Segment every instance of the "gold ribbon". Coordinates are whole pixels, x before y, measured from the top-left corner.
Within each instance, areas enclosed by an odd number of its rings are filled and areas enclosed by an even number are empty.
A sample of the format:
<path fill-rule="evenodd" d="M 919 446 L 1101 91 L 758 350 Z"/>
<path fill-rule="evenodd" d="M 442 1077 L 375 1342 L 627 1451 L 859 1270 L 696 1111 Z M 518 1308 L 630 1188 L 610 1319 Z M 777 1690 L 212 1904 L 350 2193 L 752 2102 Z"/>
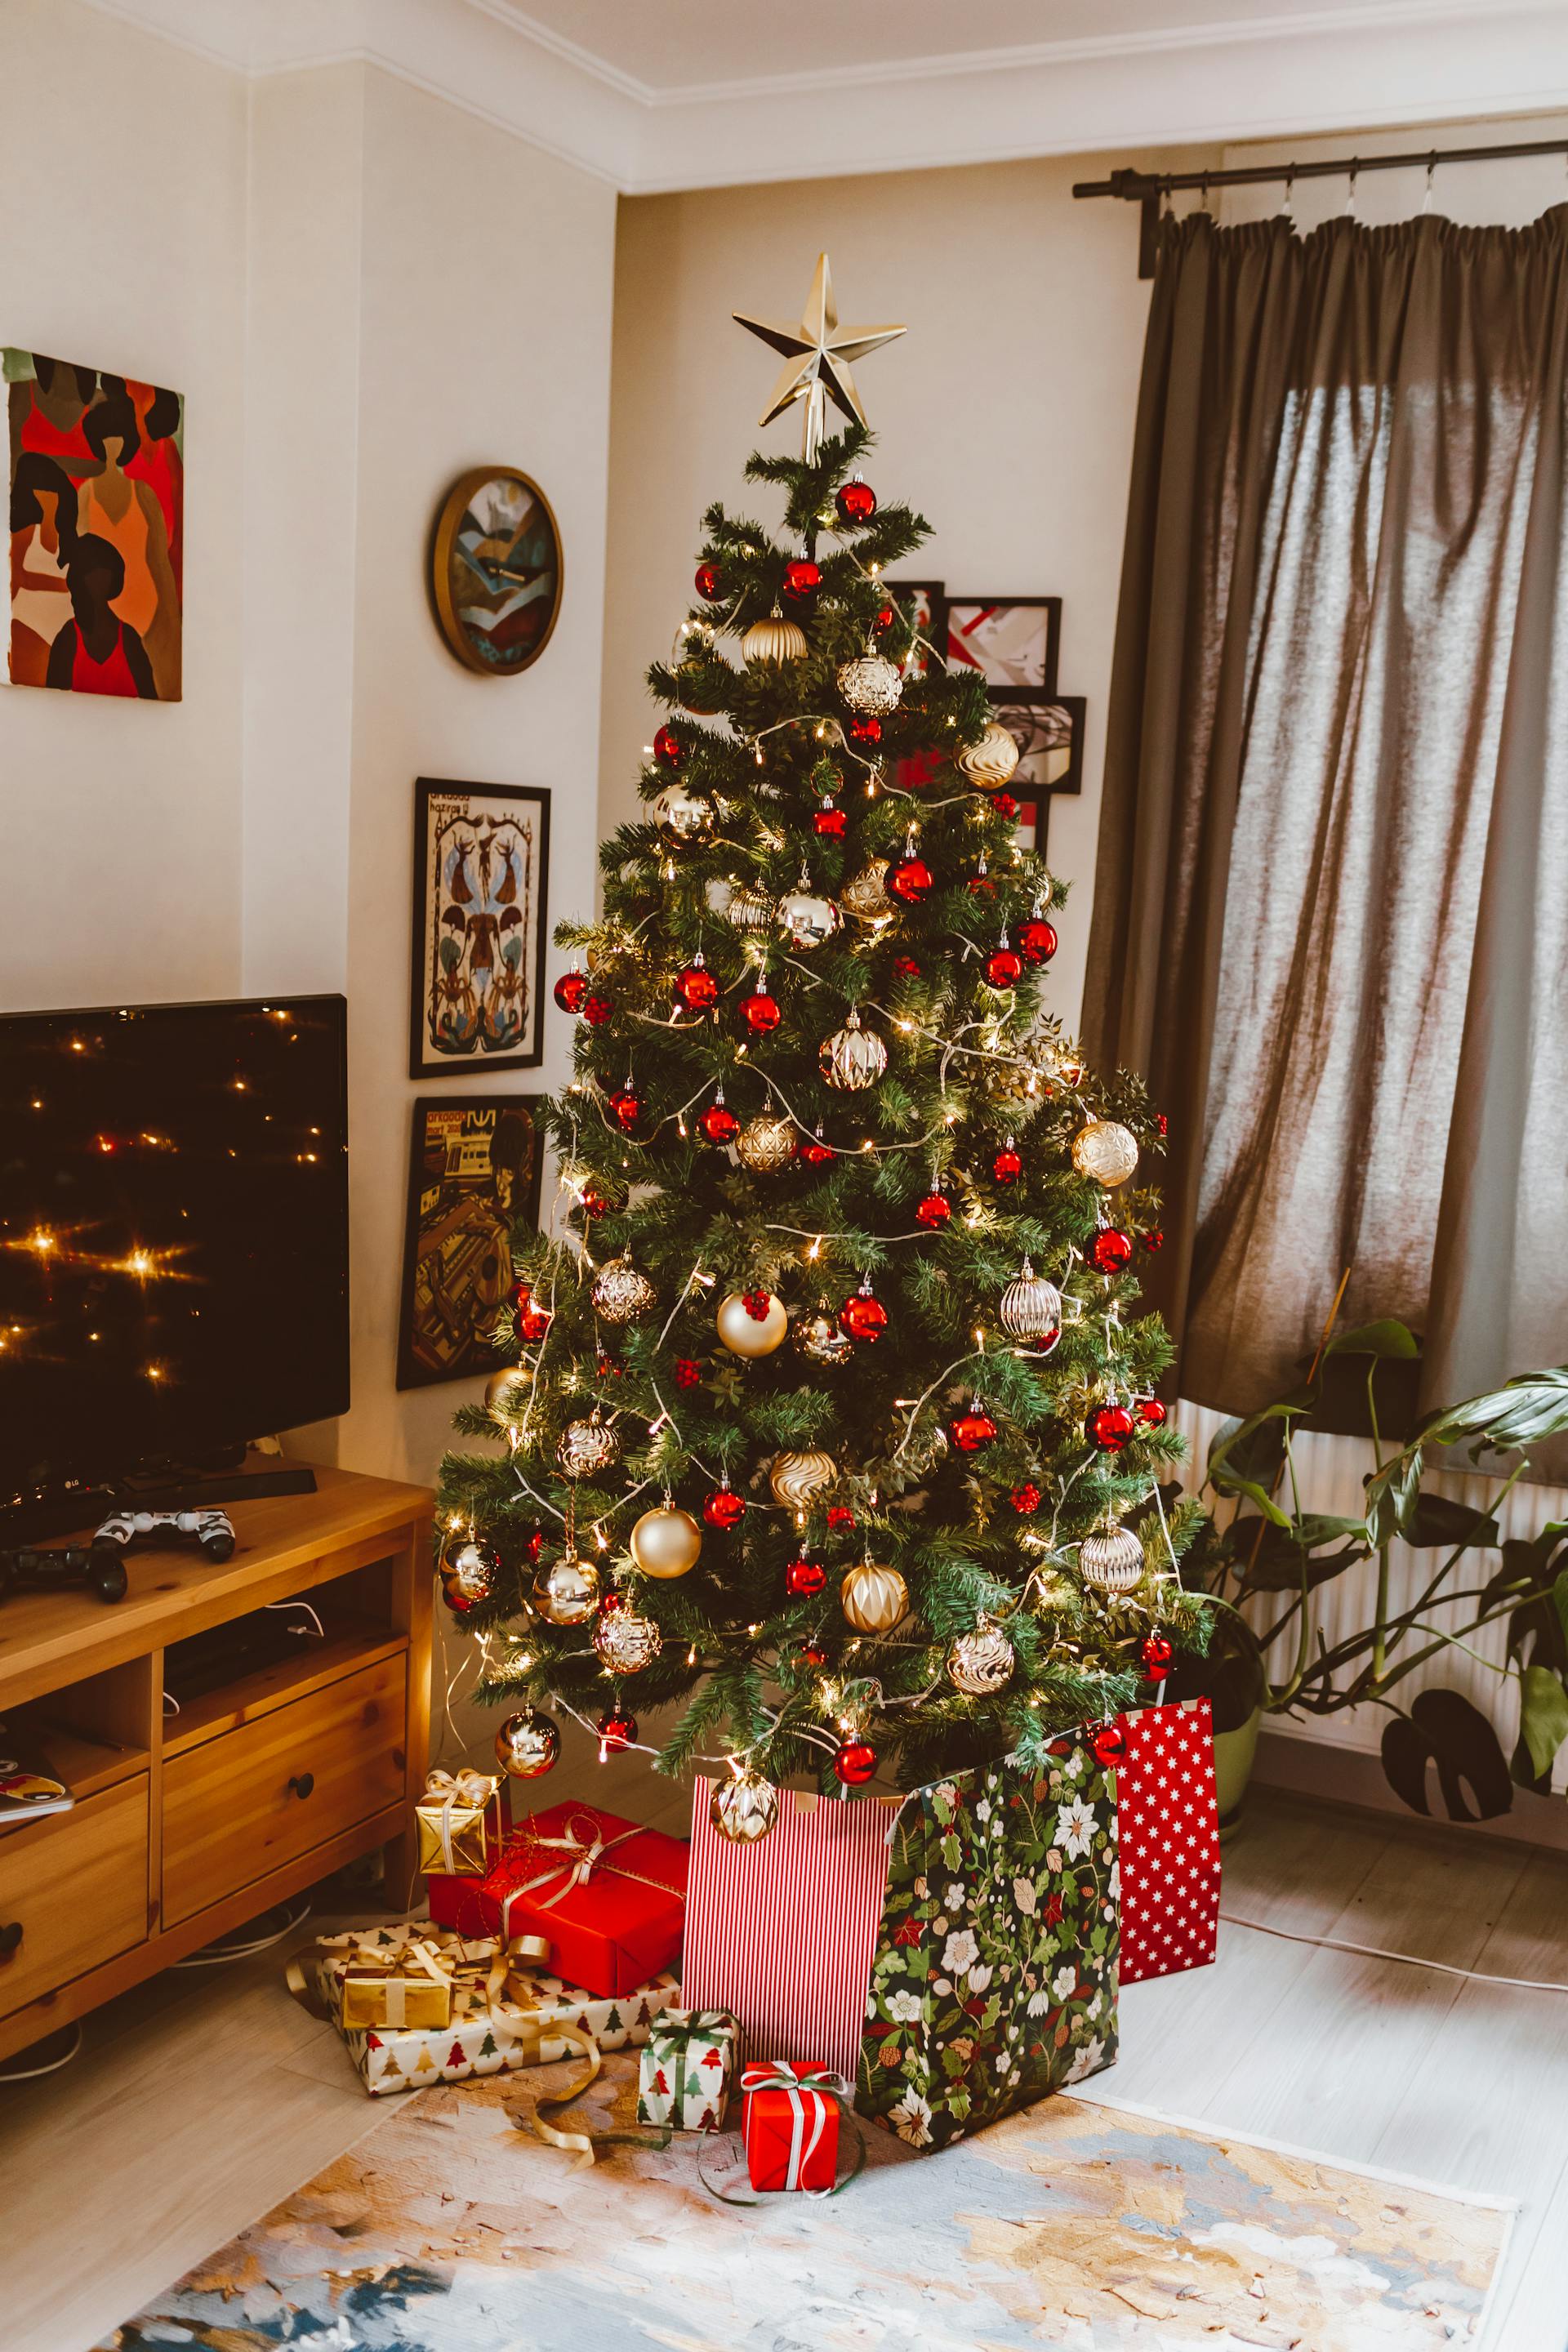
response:
<path fill-rule="evenodd" d="M 544 2109 L 561 2110 L 570 2105 L 592 2086 L 602 2070 L 603 2057 L 595 2037 L 563 2025 L 542 2038 L 565 2042 L 585 2060 L 587 2070 L 581 2079 L 563 2092 L 537 2096 L 530 2117 L 514 2113 L 511 2121 L 520 2128 L 530 2128 L 542 2141 L 574 2155 L 579 2170 L 595 2165 L 598 2147 L 619 2145 L 636 2146 L 657 2150 L 669 2146 L 673 2135 L 668 2126 L 645 2129 L 602 2131 L 595 2135 L 563 2130 L 543 2120 Z"/>
<path fill-rule="evenodd" d="M 509 2015 L 531 2015 L 527 1998 L 531 1988 L 521 1964 L 548 1962 L 552 1949 L 548 1938 L 521 1935 L 504 1944 L 496 1937 L 465 1939 L 455 1932 L 422 1923 L 420 1932 L 395 1931 L 391 1943 L 364 1940 L 352 1934 L 320 1939 L 287 1965 L 287 1988 L 313 2014 L 339 2021 L 311 1991 L 304 1966 L 307 1958 L 346 1960 L 349 1967 L 394 1976 L 413 1962 L 450 1987 L 453 2021 L 479 2008 Z M 389 2030 L 399 2030 L 397 2021 L 387 2019 Z"/>
<path fill-rule="evenodd" d="M 539 1908 L 553 1908 L 578 1886 L 586 1884 L 605 1856 L 631 1839 L 649 1833 L 644 1825 L 634 1825 L 607 1838 L 602 1834 L 592 1814 L 583 1813 L 567 1820 L 564 1835 L 546 1839 L 529 1830 L 530 1843 L 541 1853 L 560 1853 L 571 1858 L 551 1866 L 520 1886 L 509 1890 L 502 1902 L 502 1928 L 509 1928 L 512 1905 L 560 1876 L 563 1882 L 555 1893 L 542 1899 Z M 624 1864 L 605 1862 L 607 1873 L 673 1895 L 684 1902 L 684 1891 L 669 1883 L 626 1868 Z M 582 1836 L 580 1825 L 586 1825 L 588 1837 Z"/>

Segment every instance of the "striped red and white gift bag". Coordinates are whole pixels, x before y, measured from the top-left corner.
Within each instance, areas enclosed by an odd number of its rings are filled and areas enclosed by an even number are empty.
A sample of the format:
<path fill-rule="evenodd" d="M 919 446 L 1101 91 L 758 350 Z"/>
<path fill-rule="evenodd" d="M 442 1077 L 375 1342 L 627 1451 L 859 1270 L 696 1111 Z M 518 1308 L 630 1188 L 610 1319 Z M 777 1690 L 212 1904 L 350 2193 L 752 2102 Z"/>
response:
<path fill-rule="evenodd" d="M 726 2009 L 736 2017 L 746 2050 L 753 2059 L 817 2064 L 855 2080 L 865 2019 L 867 1992 L 886 1892 L 891 1835 L 901 1801 L 871 1797 L 853 1802 L 783 1790 L 773 1829 L 754 1844 L 732 1843 L 713 1828 L 709 1813 L 712 1783 L 699 1779 L 695 1787 L 684 1943 L 682 2003 L 691 2009 Z"/>
<path fill-rule="evenodd" d="M 1210 1701 L 1205 1698 L 1149 1707 L 1116 1718 L 1127 1739 L 1127 1756 L 1116 1766 L 1121 1892 L 1121 1982 L 1124 1985 L 1213 1963 L 1215 1957 L 1221 1869 Z"/>

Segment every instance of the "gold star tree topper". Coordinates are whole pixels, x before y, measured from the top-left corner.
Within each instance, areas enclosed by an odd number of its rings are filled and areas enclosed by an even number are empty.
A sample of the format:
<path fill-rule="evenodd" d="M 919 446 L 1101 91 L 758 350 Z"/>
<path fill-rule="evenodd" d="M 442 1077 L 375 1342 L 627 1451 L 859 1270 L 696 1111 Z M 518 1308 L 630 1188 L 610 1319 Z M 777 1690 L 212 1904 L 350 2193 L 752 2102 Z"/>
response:
<path fill-rule="evenodd" d="M 804 403 L 803 457 L 808 465 L 816 457 L 823 437 L 826 401 L 830 399 L 847 418 L 867 423 L 850 364 L 905 333 L 905 325 L 839 327 L 827 254 L 820 254 L 799 329 L 734 313 L 734 320 L 785 357 L 785 362 L 760 423 L 765 426 L 796 402 Z"/>

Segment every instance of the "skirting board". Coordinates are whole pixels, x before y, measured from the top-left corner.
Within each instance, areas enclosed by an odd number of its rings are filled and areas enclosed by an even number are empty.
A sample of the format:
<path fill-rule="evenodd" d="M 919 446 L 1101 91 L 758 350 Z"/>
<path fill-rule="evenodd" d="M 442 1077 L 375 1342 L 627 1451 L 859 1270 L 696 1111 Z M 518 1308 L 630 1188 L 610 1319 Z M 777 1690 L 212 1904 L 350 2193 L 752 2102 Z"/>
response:
<path fill-rule="evenodd" d="M 1288 1729 L 1268 1725 L 1261 1731 L 1253 1775 L 1256 1782 L 1313 1797 L 1322 1797 L 1391 1814 L 1407 1822 L 1421 1822 L 1394 1794 L 1385 1780 L 1378 1756 L 1316 1738 L 1295 1736 Z M 1495 1819 L 1452 1825 L 1472 1835 L 1568 1852 L 1568 1800 L 1515 1789 L 1511 1811 Z M 1447 1825 L 1436 1796 L 1435 1775 L 1428 1769 L 1428 1790 L 1434 1802 L 1433 1821 Z"/>

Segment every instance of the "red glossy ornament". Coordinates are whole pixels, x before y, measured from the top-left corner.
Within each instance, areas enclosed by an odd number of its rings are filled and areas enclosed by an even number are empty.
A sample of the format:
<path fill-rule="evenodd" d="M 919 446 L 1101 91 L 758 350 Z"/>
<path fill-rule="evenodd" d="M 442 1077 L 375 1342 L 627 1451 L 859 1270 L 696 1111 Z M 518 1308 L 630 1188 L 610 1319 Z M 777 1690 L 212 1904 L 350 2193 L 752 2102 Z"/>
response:
<path fill-rule="evenodd" d="M 597 1720 L 596 1728 L 600 1743 L 600 1760 L 604 1761 L 608 1754 L 624 1750 L 637 1740 L 638 1728 L 637 1717 L 617 1707 L 611 1707 L 603 1712 Z"/>
<path fill-rule="evenodd" d="M 552 1318 L 550 1312 L 531 1306 L 521 1314 L 519 1320 L 519 1335 L 523 1340 L 533 1343 L 542 1340 L 548 1330 Z"/>
<path fill-rule="evenodd" d="M 1140 1650 L 1144 1677 L 1151 1680 L 1161 1680 L 1168 1675 L 1174 1657 L 1173 1644 L 1166 1636 L 1152 1633 L 1143 1639 Z"/>
<path fill-rule="evenodd" d="M 1125 1733 L 1117 1724 L 1108 1723 L 1095 1727 L 1090 1735 L 1090 1746 L 1096 1759 L 1102 1767 L 1112 1768 L 1125 1759 L 1128 1743 Z"/>
<path fill-rule="evenodd" d="M 696 1012 L 706 1011 L 715 1003 L 719 995 L 719 983 L 714 975 L 705 968 L 699 956 L 691 965 L 683 969 L 676 976 L 673 985 L 675 995 L 686 1009 Z"/>
<path fill-rule="evenodd" d="M 953 1444 L 963 1453 L 973 1453 L 989 1447 L 998 1433 L 996 1422 L 977 1401 L 969 1411 L 956 1417 L 950 1426 Z"/>
<path fill-rule="evenodd" d="M 684 750 L 678 736 L 668 725 L 662 725 L 655 734 L 653 747 L 655 755 L 661 762 L 673 770 L 680 765 L 685 756 Z"/>
<path fill-rule="evenodd" d="M 1113 1228 L 1105 1228 L 1097 1232 L 1090 1244 L 1088 1255 L 1096 1270 L 1106 1276 L 1113 1276 L 1122 1271 L 1130 1262 L 1133 1252 L 1133 1243 L 1126 1234 Z"/>
<path fill-rule="evenodd" d="M 753 1034 L 761 1035 L 769 1034 L 779 1026 L 782 1019 L 782 1011 L 775 999 L 765 992 L 758 991 L 742 1001 L 741 1010 L 748 1026 Z"/>
<path fill-rule="evenodd" d="M 612 1587 L 602 1593 L 598 1607 L 598 1614 L 602 1617 L 616 1613 L 626 1606 L 626 1596 L 618 1589 Z"/>
<path fill-rule="evenodd" d="M 784 574 L 784 593 L 796 601 L 808 601 L 821 585 L 820 567 L 811 559 L 801 558 L 786 562 Z"/>
<path fill-rule="evenodd" d="M 1099 1407 L 1089 1417 L 1087 1432 L 1093 1443 L 1106 1453 L 1120 1453 L 1134 1433 L 1135 1426 L 1132 1416 L 1122 1406 L 1107 1406 Z"/>
<path fill-rule="evenodd" d="M 591 1026 L 601 1026 L 610 1020 L 615 1010 L 613 1000 L 601 995 L 590 994 L 583 1002 L 581 1009 L 582 1017 Z"/>
<path fill-rule="evenodd" d="M 1018 1515 L 1026 1516 L 1038 1509 L 1042 1498 L 1039 1487 L 1032 1480 L 1011 1491 L 1009 1498 L 1012 1507 Z"/>
<path fill-rule="evenodd" d="M 596 1358 L 596 1374 L 602 1378 L 619 1378 L 625 1376 L 625 1364 L 618 1357 L 607 1352 L 600 1352 Z"/>
<path fill-rule="evenodd" d="M 848 732 L 851 739 L 859 742 L 879 743 L 882 739 L 882 727 L 880 719 L 874 716 L 861 716 L 851 719 Z"/>
<path fill-rule="evenodd" d="M 709 602 L 716 601 L 722 593 L 722 579 L 720 567 L 712 562 L 703 562 L 697 568 L 694 583 L 698 595 Z"/>
<path fill-rule="evenodd" d="M 906 955 L 900 955 L 895 958 L 893 967 L 895 972 L 903 977 L 921 977 L 921 966 L 915 958 Z"/>
<path fill-rule="evenodd" d="M 915 1212 L 917 1222 L 929 1230 L 935 1230 L 944 1226 L 952 1218 L 952 1205 L 944 1194 L 934 1189 L 918 1203 Z"/>
<path fill-rule="evenodd" d="M 926 861 L 912 854 L 906 854 L 888 873 L 885 888 L 906 904 L 918 904 L 927 897 L 933 886 L 934 878 Z"/>
<path fill-rule="evenodd" d="M 853 1528 L 856 1524 L 854 1510 L 847 1505 L 830 1505 L 826 1513 L 826 1525 L 830 1530 L 844 1527 Z"/>
<path fill-rule="evenodd" d="M 541 1557 L 544 1540 L 542 1528 L 536 1528 L 525 1548 L 530 1563 L 537 1566 Z"/>
<path fill-rule="evenodd" d="M 996 1182 L 1012 1183 L 1022 1173 L 1023 1162 L 1013 1140 L 1010 1137 L 1002 1149 L 995 1153 L 993 1160 L 993 1172 Z"/>
<path fill-rule="evenodd" d="M 698 1123 L 700 1132 L 707 1141 L 717 1146 L 728 1145 L 740 1131 L 740 1120 L 725 1105 L 721 1093 L 700 1116 Z"/>
<path fill-rule="evenodd" d="M 635 1129 L 644 1108 L 642 1099 L 629 1085 L 609 1097 L 609 1106 L 622 1131 L 629 1135 Z"/>
<path fill-rule="evenodd" d="M 1030 964 L 1048 962 L 1057 952 L 1059 943 L 1058 935 L 1053 924 L 1043 916 L 1031 916 L 1019 926 L 1016 944 Z"/>
<path fill-rule="evenodd" d="M 701 1366 L 697 1360 L 681 1358 L 675 1360 L 674 1376 L 678 1388 L 688 1390 L 699 1384 L 701 1378 Z"/>
<path fill-rule="evenodd" d="M 786 1590 L 792 1597 L 811 1597 L 822 1591 L 826 1580 L 826 1570 L 823 1565 L 803 1554 L 789 1563 L 785 1577 Z"/>
<path fill-rule="evenodd" d="M 1158 1398 L 1150 1398 L 1141 1402 L 1136 1408 L 1139 1418 L 1147 1428 L 1152 1429 L 1163 1425 L 1167 1418 L 1167 1409 Z"/>
<path fill-rule="evenodd" d="M 1145 1251 L 1151 1254 L 1158 1254 L 1164 1246 L 1164 1234 L 1161 1229 L 1150 1229 L 1142 1235 L 1142 1244 Z"/>
<path fill-rule="evenodd" d="M 847 1786 L 863 1786 L 875 1776 L 878 1759 L 874 1748 L 863 1737 L 843 1740 L 834 1757 L 834 1770 L 840 1782 Z"/>
<path fill-rule="evenodd" d="M 519 1276 L 512 1284 L 510 1293 L 512 1305 L 521 1311 L 527 1307 L 532 1297 L 532 1285 L 527 1278 Z"/>
<path fill-rule="evenodd" d="M 825 797 L 821 805 L 813 816 L 814 830 L 819 836 L 835 839 L 844 838 L 847 826 L 847 814 L 829 797 Z"/>
<path fill-rule="evenodd" d="M 561 975 L 555 982 L 552 993 L 556 1006 L 574 1016 L 580 1012 L 588 992 L 587 977 L 579 970 L 574 969 Z"/>
<path fill-rule="evenodd" d="M 818 1166 L 830 1162 L 836 1155 L 831 1148 L 826 1145 L 823 1139 L 822 1126 L 819 1122 L 815 1132 L 814 1138 L 800 1148 L 798 1157 L 808 1165 Z"/>
<path fill-rule="evenodd" d="M 827 1651 L 817 1642 L 805 1642 L 798 1646 L 795 1654 L 797 1663 L 805 1667 L 816 1669 L 826 1664 L 827 1661 Z"/>
<path fill-rule="evenodd" d="M 868 1277 L 858 1292 L 844 1303 L 838 1317 L 840 1328 L 853 1339 L 868 1343 L 874 1341 L 887 1327 L 889 1318 L 886 1307 L 871 1295 Z"/>
<path fill-rule="evenodd" d="M 874 624 L 878 631 L 885 631 L 892 626 L 897 617 L 896 608 L 890 604 L 885 604 L 879 608 Z"/>
<path fill-rule="evenodd" d="M 995 885 L 988 871 L 985 859 L 982 856 L 975 874 L 968 880 L 967 888 L 973 896 L 994 896 Z"/>
<path fill-rule="evenodd" d="M 986 960 L 985 970 L 988 982 L 994 988 L 1005 989 L 1013 987 L 1022 975 L 1024 966 L 1021 955 L 1007 944 L 1005 932 L 1002 943 Z"/>
<path fill-rule="evenodd" d="M 746 1505 L 742 1497 L 725 1486 L 709 1494 L 702 1507 L 702 1517 L 708 1525 L 727 1531 L 737 1526 L 745 1514 Z"/>
<path fill-rule="evenodd" d="M 581 1199 L 580 1205 L 585 1216 L 596 1222 L 609 1213 L 611 1202 L 593 1183 L 584 1186 Z"/>
<path fill-rule="evenodd" d="M 871 486 L 858 478 L 844 484 L 836 493 L 835 505 L 841 520 L 847 523 L 860 523 L 869 520 L 877 510 L 877 497 Z"/>

